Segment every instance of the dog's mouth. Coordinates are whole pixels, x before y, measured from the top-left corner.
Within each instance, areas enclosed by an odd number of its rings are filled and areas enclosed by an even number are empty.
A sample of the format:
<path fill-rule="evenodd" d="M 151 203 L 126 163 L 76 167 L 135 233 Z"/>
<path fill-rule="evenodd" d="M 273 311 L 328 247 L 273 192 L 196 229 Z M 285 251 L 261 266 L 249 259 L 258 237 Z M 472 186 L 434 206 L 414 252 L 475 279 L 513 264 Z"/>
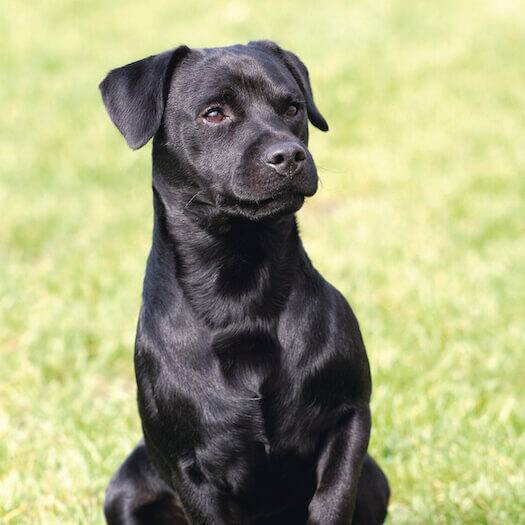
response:
<path fill-rule="evenodd" d="M 284 191 L 275 194 L 267 198 L 260 199 L 248 200 L 239 199 L 237 202 L 240 205 L 252 209 L 259 209 L 270 205 L 300 198 L 303 199 L 305 197 L 297 192 L 288 191 Z"/>
<path fill-rule="evenodd" d="M 248 199 L 242 198 L 226 198 L 219 203 L 220 209 L 231 215 L 239 215 L 251 218 L 255 220 L 268 217 L 274 215 L 281 215 L 287 213 L 293 213 L 299 210 L 303 204 L 306 196 L 296 191 L 286 190 L 274 194 L 269 197 Z"/>

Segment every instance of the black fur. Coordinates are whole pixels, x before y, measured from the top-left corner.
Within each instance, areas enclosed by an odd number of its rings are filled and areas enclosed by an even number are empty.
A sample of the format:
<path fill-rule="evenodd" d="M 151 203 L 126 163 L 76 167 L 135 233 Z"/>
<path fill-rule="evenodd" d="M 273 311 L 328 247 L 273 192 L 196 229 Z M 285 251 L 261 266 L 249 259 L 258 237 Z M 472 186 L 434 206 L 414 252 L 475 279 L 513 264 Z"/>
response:
<path fill-rule="evenodd" d="M 308 148 L 308 120 L 323 131 L 329 128 L 314 103 L 307 70 L 297 57 L 271 42 L 263 41 L 225 48 L 189 49 L 183 46 L 111 71 L 99 87 L 108 112 L 132 149 L 143 146 L 153 135 L 153 185 L 154 219 L 153 242 L 147 266 L 135 348 L 135 368 L 144 438 L 113 477 L 106 494 L 105 513 L 109 524 L 191 523 L 200 524 L 338 524 L 383 522 L 390 493 L 385 475 L 366 453 L 370 430 L 369 400 L 371 389 L 369 365 L 357 321 L 343 296 L 316 272 L 302 247 L 294 214 L 317 189 L 317 172 Z"/>

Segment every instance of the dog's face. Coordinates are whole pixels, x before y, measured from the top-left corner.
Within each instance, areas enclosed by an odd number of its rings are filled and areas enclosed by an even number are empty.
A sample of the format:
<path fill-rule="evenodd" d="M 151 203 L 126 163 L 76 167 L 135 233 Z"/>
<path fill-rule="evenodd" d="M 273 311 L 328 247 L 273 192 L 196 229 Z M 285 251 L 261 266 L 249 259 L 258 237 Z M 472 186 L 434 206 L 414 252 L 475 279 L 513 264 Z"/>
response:
<path fill-rule="evenodd" d="M 255 219 L 295 211 L 301 207 L 305 197 L 313 195 L 317 188 L 317 171 L 308 147 L 308 120 L 324 131 L 328 126 L 314 104 L 306 68 L 294 54 L 282 50 L 272 42 L 253 42 L 246 46 L 192 50 L 182 47 L 129 65 L 111 72 L 101 85 L 103 98 L 110 115 L 132 148 L 140 147 L 156 134 L 156 143 L 174 159 L 174 166 L 185 171 L 185 180 L 191 179 L 196 189 L 195 197 L 204 196 L 224 213 Z"/>

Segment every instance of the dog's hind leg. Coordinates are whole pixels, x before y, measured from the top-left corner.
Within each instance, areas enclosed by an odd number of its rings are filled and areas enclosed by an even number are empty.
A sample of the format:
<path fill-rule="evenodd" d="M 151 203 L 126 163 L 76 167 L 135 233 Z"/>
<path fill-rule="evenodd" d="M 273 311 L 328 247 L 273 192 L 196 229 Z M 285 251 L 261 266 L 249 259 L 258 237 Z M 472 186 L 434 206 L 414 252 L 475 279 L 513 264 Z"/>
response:
<path fill-rule="evenodd" d="M 153 524 L 188 525 L 179 499 L 176 494 L 162 479 L 148 458 L 144 442 L 142 440 L 115 473 L 111 480 L 107 489 L 104 505 L 104 514 L 109 525 L 140 525 Z"/>
<path fill-rule="evenodd" d="M 367 454 L 364 461 L 358 484 L 356 501 L 354 514 L 352 522 L 353 525 L 379 525 L 383 523 L 386 517 L 388 504 L 390 496 L 390 490 L 387 477 L 371 456 Z"/>

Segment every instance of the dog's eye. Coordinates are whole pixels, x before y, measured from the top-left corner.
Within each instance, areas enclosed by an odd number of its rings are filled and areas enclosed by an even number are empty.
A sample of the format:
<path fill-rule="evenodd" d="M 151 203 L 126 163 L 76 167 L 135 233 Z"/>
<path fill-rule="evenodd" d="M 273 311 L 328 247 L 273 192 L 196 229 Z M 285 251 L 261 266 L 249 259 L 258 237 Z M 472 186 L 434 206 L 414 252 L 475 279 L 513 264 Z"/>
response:
<path fill-rule="evenodd" d="M 224 113 L 219 109 L 215 108 L 214 108 L 205 113 L 204 116 L 205 119 L 211 122 L 218 122 L 222 121 L 225 117 Z"/>
<path fill-rule="evenodd" d="M 293 104 L 289 105 L 285 113 L 287 117 L 288 116 L 291 117 L 295 116 L 298 112 L 298 107 L 296 104 Z"/>

